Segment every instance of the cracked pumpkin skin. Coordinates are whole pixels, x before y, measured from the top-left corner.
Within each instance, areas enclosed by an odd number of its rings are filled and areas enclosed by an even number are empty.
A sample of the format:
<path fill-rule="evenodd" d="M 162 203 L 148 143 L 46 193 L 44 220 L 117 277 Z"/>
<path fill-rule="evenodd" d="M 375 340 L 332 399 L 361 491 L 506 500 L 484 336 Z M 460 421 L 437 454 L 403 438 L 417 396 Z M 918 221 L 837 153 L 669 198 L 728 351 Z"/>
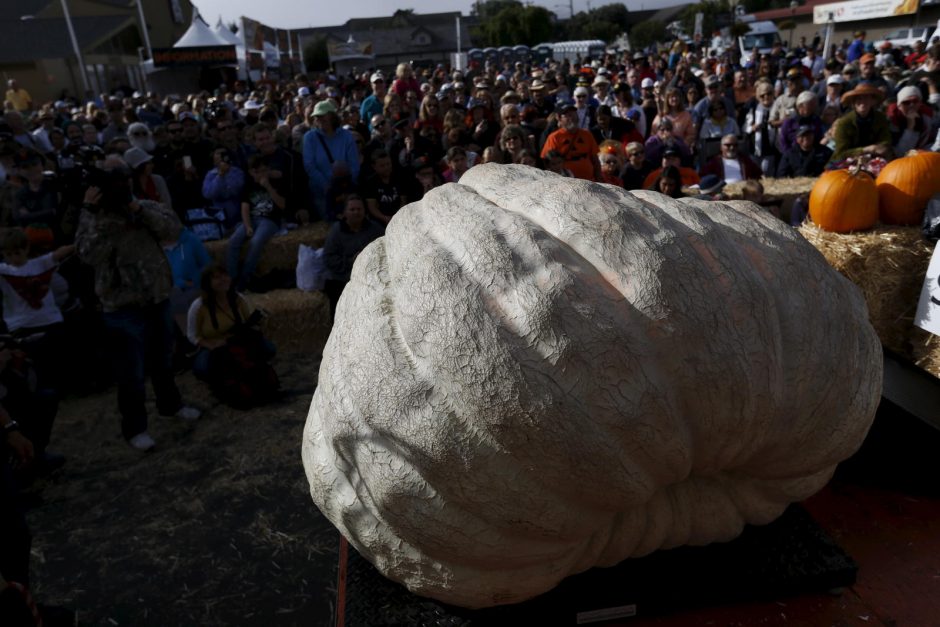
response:
<path fill-rule="evenodd" d="M 472 609 L 518 602 L 548 591 L 568 575 L 679 545 L 701 545 L 735 538 L 746 524 L 766 524 L 825 485 L 838 463 L 859 449 L 873 418 L 881 394 L 882 352 L 858 289 L 836 272 L 797 232 L 750 203 L 680 200 L 562 177 L 523 166 L 482 165 L 399 212 L 383 236 L 360 254 L 342 298 L 324 355 L 303 438 L 302 457 L 313 501 L 353 545 L 383 573 L 418 594 Z"/>

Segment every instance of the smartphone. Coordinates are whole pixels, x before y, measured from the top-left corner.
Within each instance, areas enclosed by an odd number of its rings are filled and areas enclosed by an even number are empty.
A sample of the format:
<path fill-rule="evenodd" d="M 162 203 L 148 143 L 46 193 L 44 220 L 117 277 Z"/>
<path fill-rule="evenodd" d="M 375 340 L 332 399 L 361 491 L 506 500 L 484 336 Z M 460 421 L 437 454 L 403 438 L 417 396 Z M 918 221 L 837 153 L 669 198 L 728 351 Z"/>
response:
<path fill-rule="evenodd" d="M 185 155 L 183 158 L 183 164 L 185 169 L 191 169 L 193 166 L 191 157 L 189 155 Z"/>

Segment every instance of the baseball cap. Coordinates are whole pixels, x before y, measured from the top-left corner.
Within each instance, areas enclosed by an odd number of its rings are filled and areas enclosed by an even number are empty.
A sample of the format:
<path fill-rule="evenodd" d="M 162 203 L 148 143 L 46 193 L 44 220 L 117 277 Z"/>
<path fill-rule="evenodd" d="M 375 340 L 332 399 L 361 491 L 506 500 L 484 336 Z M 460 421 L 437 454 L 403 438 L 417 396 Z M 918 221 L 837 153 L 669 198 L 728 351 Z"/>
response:
<path fill-rule="evenodd" d="M 192 112 L 188 111 L 183 111 L 178 116 L 178 121 L 190 120 L 198 122 L 197 118 Z"/>
<path fill-rule="evenodd" d="M 602 74 L 598 74 L 594 80 L 593 85 L 595 86 L 603 84 L 610 84 L 610 80 L 606 76 Z"/>
<path fill-rule="evenodd" d="M 576 110 L 577 108 L 573 102 L 569 100 L 560 100 L 556 105 L 555 109 L 556 113 L 563 113 L 572 110 Z"/>
<path fill-rule="evenodd" d="M 589 95 L 589 92 L 587 88 L 582 86 L 578 86 L 574 91 L 574 96 L 585 95 Z"/>
<path fill-rule="evenodd" d="M 859 60 L 859 64 L 865 64 L 870 62 L 874 63 L 876 59 L 874 55 L 870 53 L 866 53 L 861 56 Z"/>
<path fill-rule="evenodd" d="M 654 81 L 650 78 L 648 77 L 641 80 L 641 88 L 652 88 L 654 85 Z"/>
<path fill-rule="evenodd" d="M 370 83 L 382 82 L 386 81 L 384 75 L 380 72 L 376 72 L 371 75 L 370 79 Z"/>
<path fill-rule="evenodd" d="M 315 117 L 326 115 L 330 113 L 336 113 L 336 108 L 332 101 L 328 100 L 324 100 L 317 103 L 315 107 L 312 115 Z"/>
<path fill-rule="evenodd" d="M 681 156 L 680 152 L 675 148 L 670 146 L 665 149 L 662 154 L 663 157 L 670 157 L 677 156 L 675 157 Z"/>
<path fill-rule="evenodd" d="M 797 130 L 796 135 L 797 137 L 806 134 L 815 134 L 815 128 L 811 125 L 800 125 Z"/>
<path fill-rule="evenodd" d="M 715 86 L 719 85 L 721 81 L 718 77 L 714 75 L 710 75 L 705 81 L 707 87 Z"/>
<path fill-rule="evenodd" d="M 307 86 L 303 86 L 298 89 L 298 96 L 303 97 L 309 97 L 310 95 L 310 90 Z"/>
<path fill-rule="evenodd" d="M 841 85 L 845 83 L 844 78 L 840 75 L 834 74 L 829 76 L 826 82 L 827 85 L 832 85 L 836 84 Z"/>

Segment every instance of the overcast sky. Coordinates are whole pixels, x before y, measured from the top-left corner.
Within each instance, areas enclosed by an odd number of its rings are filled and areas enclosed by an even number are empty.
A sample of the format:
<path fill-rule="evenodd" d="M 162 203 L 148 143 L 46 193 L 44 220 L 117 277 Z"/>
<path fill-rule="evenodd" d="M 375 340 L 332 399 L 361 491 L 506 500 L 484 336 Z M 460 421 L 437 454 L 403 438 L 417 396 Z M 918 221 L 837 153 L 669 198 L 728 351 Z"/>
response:
<path fill-rule="evenodd" d="M 398 8 L 413 9 L 417 13 L 460 11 L 467 16 L 473 3 L 469 0 L 401 0 L 390 2 L 386 0 L 317 0 L 302 2 L 295 0 L 193 0 L 194 4 L 207 22 L 214 26 L 220 15 L 227 24 L 243 16 L 248 17 L 277 28 L 300 28 L 312 26 L 326 26 L 343 24 L 351 18 L 389 16 Z M 639 10 L 643 8 L 659 8 L 682 3 L 689 0 L 627 0 L 624 4 L 631 10 Z M 567 18 L 569 14 L 569 2 L 565 0 L 540 0 L 533 3 L 547 8 L 563 18 Z M 612 3 L 606 0 L 573 0 L 575 13 L 586 9 Z"/>

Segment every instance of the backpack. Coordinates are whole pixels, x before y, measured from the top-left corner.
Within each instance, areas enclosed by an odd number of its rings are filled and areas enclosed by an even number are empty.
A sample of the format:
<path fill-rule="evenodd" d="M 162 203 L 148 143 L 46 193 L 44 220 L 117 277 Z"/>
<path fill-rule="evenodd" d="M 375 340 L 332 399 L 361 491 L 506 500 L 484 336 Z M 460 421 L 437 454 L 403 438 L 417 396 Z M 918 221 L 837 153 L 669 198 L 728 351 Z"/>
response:
<path fill-rule="evenodd" d="M 225 404 L 237 409 L 247 409 L 275 399 L 280 388 L 279 378 L 273 368 L 268 362 L 261 346 L 262 338 L 260 332 L 247 328 L 244 332 L 232 338 L 223 346 L 210 352 L 209 375 L 210 390 Z"/>
<path fill-rule="evenodd" d="M 220 210 L 196 208 L 198 209 L 189 209 L 186 213 L 185 225 L 189 227 L 197 236 L 203 242 L 208 241 L 219 240 L 223 238 L 225 231 L 223 218 L 225 213 Z"/>

